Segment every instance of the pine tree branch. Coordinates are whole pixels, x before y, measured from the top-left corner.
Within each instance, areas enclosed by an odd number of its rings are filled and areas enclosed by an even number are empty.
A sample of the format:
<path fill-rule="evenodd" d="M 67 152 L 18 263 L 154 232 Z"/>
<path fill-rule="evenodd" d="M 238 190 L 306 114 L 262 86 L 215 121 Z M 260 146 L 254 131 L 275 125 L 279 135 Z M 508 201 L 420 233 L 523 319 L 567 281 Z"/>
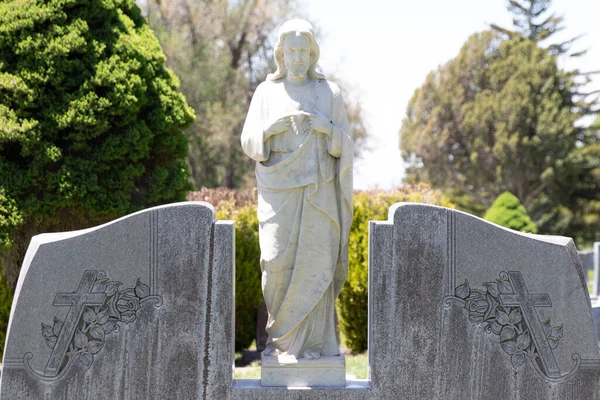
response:
<path fill-rule="evenodd" d="M 600 93 L 600 89 L 598 90 L 594 90 L 590 92 L 580 92 L 576 93 L 576 95 L 586 97 L 596 94 L 598 94 Z"/>
<path fill-rule="evenodd" d="M 516 31 L 512 31 L 508 29 L 504 28 L 492 23 L 493 24 L 488 24 L 491 28 L 501 33 L 508 35 L 510 38 L 520 36 L 520 33 Z"/>
<path fill-rule="evenodd" d="M 509 6 L 510 9 L 512 5 L 512 8 L 520 10 L 523 13 L 528 13 L 529 11 L 528 9 L 523 6 L 518 2 L 515 0 L 509 0 L 510 5 Z"/>
<path fill-rule="evenodd" d="M 586 54 L 588 54 L 587 53 L 589 49 L 586 49 L 584 50 L 570 54 L 569 57 L 573 58 L 580 57 Z"/>

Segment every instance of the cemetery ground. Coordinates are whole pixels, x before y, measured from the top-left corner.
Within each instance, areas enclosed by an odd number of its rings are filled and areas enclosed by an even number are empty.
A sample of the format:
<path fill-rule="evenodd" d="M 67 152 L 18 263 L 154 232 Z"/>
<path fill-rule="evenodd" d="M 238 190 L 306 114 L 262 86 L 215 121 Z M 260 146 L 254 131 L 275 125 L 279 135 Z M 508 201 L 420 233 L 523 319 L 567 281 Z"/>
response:
<path fill-rule="evenodd" d="M 363 379 L 367 379 L 367 352 L 358 355 L 346 354 L 346 379 L 350 380 Z M 260 379 L 261 373 L 260 360 L 256 360 L 245 366 L 236 366 L 234 377 L 237 379 Z M 236 359 L 240 358 L 242 353 L 236 353 Z"/>
<path fill-rule="evenodd" d="M 341 352 L 345 354 L 346 370 L 346 379 L 351 380 L 358 380 L 367 379 L 368 360 L 367 351 L 359 354 L 351 354 L 353 353 L 342 345 Z M 260 360 L 253 361 L 248 364 L 242 364 L 242 352 L 235 352 L 235 364 L 234 379 L 261 379 L 261 369 Z M 253 342 L 248 350 L 256 350 L 256 342 Z M 341 344 L 345 341 L 343 333 L 341 335 Z"/>

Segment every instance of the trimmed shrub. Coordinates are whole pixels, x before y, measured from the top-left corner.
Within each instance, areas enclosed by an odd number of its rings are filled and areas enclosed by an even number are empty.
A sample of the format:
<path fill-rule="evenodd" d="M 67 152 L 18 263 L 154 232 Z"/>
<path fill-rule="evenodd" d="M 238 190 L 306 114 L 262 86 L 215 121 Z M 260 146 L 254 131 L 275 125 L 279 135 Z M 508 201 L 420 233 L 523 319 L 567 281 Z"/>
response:
<path fill-rule="evenodd" d="M 236 210 L 231 202 L 222 202 L 217 208 L 217 218 L 235 220 L 236 224 L 235 249 L 236 249 L 235 262 L 235 324 L 236 328 L 235 335 L 235 351 L 240 351 L 248 348 L 256 337 L 257 317 L 258 308 L 262 300 L 260 261 L 260 251 L 258 237 L 258 222 L 255 205 L 246 205 Z"/>
<path fill-rule="evenodd" d="M 348 278 L 344 285 L 337 302 L 337 307 L 339 318 L 339 328 L 345 337 L 345 346 L 354 353 L 360 353 L 367 350 L 368 328 L 368 237 L 369 221 L 376 220 L 387 220 L 389 207 L 398 202 L 418 202 L 454 208 L 453 204 L 440 192 L 432 189 L 425 185 L 416 185 L 412 186 L 404 186 L 392 192 L 376 190 L 354 192 L 354 217 L 349 236 L 349 265 Z"/>
<path fill-rule="evenodd" d="M 188 201 L 204 201 L 214 205 L 219 220 L 234 220 L 236 233 L 235 240 L 236 257 L 235 264 L 236 271 L 235 284 L 235 351 L 238 352 L 248 348 L 256 338 L 258 308 L 262 300 L 260 261 L 260 251 L 258 239 L 258 222 L 256 210 L 257 196 L 257 189 L 235 190 L 224 188 L 209 189 L 203 188 L 197 192 L 189 193 L 187 197 Z"/>
<path fill-rule="evenodd" d="M 537 233 L 537 228 L 535 224 L 529 216 L 526 210 L 521 204 L 518 198 L 510 192 L 505 192 L 498 196 L 490 208 L 488 209 L 483 218 L 488 221 L 495 223 L 504 227 L 523 232 Z"/>
<path fill-rule="evenodd" d="M 3 353 L 7 330 L 10 313 L 11 309 L 12 301 L 12 291 L 8 287 L 5 280 L 0 276 L 0 354 Z"/>
<path fill-rule="evenodd" d="M 177 91 L 178 79 L 164 66 L 165 57 L 134 0 L 48 0 L 44 1 L 0 1 L 0 258 L 3 276 L 8 287 L 14 287 L 27 245 L 32 235 L 43 232 L 79 229 L 98 224 L 146 207 L 184 199 L 190 187 L 185 162 L 187 139 L 182 130 L 193 122 L 193 111 Z"/>

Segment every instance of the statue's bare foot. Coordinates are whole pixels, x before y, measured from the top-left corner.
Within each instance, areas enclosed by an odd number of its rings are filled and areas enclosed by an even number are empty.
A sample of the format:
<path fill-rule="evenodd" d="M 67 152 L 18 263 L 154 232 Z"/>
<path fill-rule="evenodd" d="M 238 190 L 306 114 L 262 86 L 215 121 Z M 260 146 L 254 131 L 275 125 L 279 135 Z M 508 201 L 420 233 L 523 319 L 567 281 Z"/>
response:
<path fill-rule="evenodd" d="M 268 348 L 268 347 L 263 351 L 263 355 L 268 356 L 276 356 L 280 355 L 280 353 L 279 349 L 273 348 Z"/>
<path fill-rule="evenodd" d="M 316 351 L 307 351 L 301 356 L 304 358 L 308 360 L 320 359 L 321 357 L 321 356 L 320 352 Z"/>

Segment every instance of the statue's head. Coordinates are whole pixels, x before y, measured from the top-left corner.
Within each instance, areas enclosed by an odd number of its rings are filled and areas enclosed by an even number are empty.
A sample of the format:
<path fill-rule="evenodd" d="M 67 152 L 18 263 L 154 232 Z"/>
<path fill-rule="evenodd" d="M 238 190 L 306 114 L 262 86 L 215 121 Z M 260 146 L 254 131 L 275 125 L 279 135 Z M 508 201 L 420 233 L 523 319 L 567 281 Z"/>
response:
<path fill-rule="evenodd" d="M 300 19 L 293 19 L 284 23 L 279 29 L 278 38 L 274 53 L 274 57 L 277 68 L 273 74 L 269 74 L 268 79 L 277 80 L 285 77 L 288 73 L 299 74 L 305 74 L 312 79 L 324 79 L 325 75 L 315 70 L 316 68 L 320 53 L 319 47 L 315 40 L 312 25 L 307 21 Z"/>

